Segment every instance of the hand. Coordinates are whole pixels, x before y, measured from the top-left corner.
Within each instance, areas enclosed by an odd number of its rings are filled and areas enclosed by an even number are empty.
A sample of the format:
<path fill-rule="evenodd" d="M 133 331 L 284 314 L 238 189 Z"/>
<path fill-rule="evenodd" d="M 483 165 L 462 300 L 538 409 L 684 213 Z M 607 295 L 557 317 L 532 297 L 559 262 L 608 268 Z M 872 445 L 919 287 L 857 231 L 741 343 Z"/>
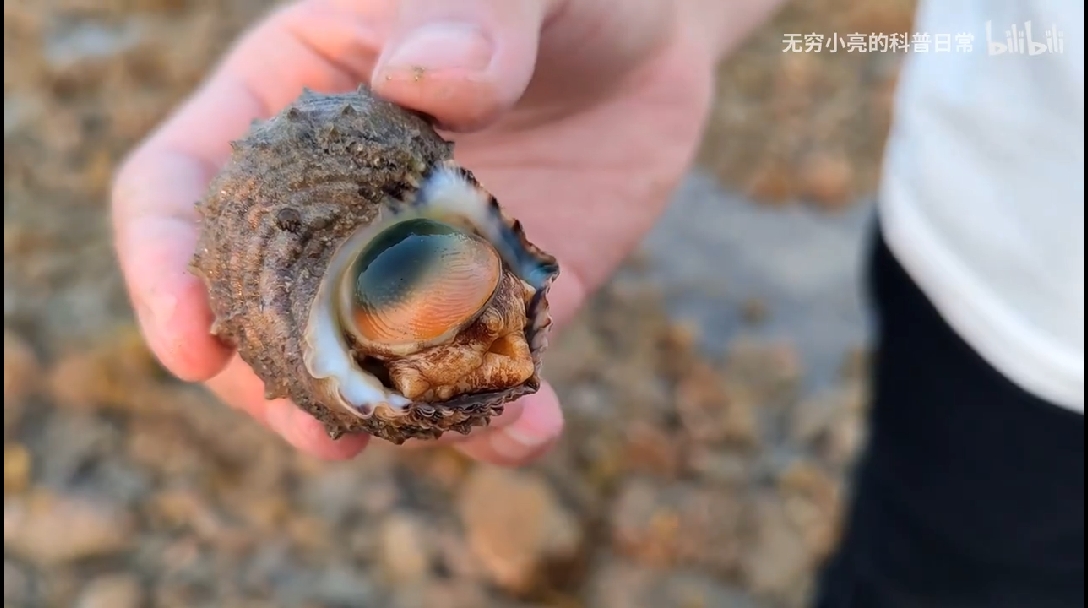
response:
<path fill-rule="evenodd" d="M 434 116 L 456 142 L 455 155 L 525 226 L 530 239 L 558 257 L 563 272 L 552 289 L 552 310 L 558 327 L 573 315 L 589 293 L 600 285 L 651 227 L 692 158 L 709 105 L 714 57 L 683 8 L 689 0 L 402 0 L 317 0 L 295 3 L 270 16 L 241 39 L 210 78 L 184 105 L 130 155 L 116 176 L 112 205 L 116 245 L 136 314 L 149 346 L 165 367 L 184 381 L 205 382 L 219 398 L 244 410 L 301 450 L 329 459 L 351 458 L 366 446 L 369 436 L 328 439 L 319 423 L 285 400 L 265 401 L 262 385 L 247 365 L 209 334 L 211 319 L 203 285 L 187 271 L 198 233 L 193 205 L 230 152 L 229 141 L 243 135 L 252 119 L 271 116 L 291 102 L 305 86 L 323 92 L 348 91 L 367 81 L 379 95 Z M 559 436 L 564 422 L 555 392 L 546 384 L 538 393 L 509 405 L 502 416 L 467 437 L 451 433 L 441 439 L 472 457 L 497 464 L 522 464 L 544 453 Z"/>

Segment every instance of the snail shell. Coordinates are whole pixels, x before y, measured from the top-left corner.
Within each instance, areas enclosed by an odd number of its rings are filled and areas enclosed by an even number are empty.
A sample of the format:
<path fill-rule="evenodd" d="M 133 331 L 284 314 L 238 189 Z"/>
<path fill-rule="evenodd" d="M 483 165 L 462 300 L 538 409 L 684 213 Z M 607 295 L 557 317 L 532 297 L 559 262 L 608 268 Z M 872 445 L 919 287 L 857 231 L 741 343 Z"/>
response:
<path fill-rule="evenodd" d="M 505 403 L 539 389 L 541 360 L 551 322 L 546 294 L 559 269 L 554 258 L 527 241 L 520 223 L 509 218 L 469 171 L 452 163 L 452 144 L 440 137 L 423 117 L 375 97 L 364 86 L 352 93 L 326 95 L 305 91 L 295 103 L 267 121 L 257 122 L 233 146 L 233 154 L 199 203 L 200 237 L 190 269 L 204 281 L 215 320 L 211 332 L 233 347 L 264 383 L 266 398 L 288 398 L 321 422 L 332 438 L 363 431 L 398 444 L 409 438 L 435 438 L 450 430 L 465 433 L 501 412 Z"/>

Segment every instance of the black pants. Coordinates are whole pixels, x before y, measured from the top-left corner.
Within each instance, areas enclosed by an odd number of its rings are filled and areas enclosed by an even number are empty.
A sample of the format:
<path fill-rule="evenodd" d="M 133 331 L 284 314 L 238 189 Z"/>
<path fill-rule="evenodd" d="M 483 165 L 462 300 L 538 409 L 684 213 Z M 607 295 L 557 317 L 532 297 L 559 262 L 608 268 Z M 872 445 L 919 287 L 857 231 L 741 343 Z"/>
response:
<path fill-rule="evenodd" d="M 950 329 L 877 235 L 869 269 L 869 289 L 879 318 L 869 444 L 858 460 L 846 530 L 839 549 L 824 568 L 816 601 L 817 608 L 1080 608 L 1084 606 L 1084 418 L 1023 391 L 991 367 Z"/>

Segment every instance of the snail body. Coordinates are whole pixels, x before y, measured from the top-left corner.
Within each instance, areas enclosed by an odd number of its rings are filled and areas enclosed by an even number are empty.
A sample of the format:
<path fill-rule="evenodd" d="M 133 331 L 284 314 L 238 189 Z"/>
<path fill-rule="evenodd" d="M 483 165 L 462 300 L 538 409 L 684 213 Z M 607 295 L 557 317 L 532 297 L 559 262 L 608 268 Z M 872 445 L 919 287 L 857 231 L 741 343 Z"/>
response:
<path fill-rule="evenodd" d="M 501 412 L 505 403 L 539 389 L 541 360 L 551 324 L 546 294 L 559 271 L 555 259 L 528 241 L 519 222 L 506 216 L 496 199 L 480 185 L 470 171 L 452 162 L 452 144 L 440 137 L 423 117 L 380 99 L 363 87 L 352 93 L 326 95 L 305 91 L 295 103 L 269 120 L 255 123 L 245 136 L 233 143 L 233 154 L 198 205 L 200 237 L 190 269 L 204 281 L 215 320 L 211 331 L 234 349 L 264 383 L 267 399 L 288 398 L 324 424 L 331 437 L 363 431 L 398 444 L 409 438 L 435 438 L 449 431 L 465 433 Z"/>

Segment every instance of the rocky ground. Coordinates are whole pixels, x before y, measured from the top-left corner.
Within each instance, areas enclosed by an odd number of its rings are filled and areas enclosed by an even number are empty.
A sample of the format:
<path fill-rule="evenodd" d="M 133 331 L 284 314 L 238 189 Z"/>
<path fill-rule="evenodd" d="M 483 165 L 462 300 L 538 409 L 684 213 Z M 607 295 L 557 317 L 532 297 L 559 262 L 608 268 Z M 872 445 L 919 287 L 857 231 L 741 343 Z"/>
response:
<path fill-rule="evenodd" d="M 405 453 L 377 447 L 355 462 L 326 464 L 301 455 L 194 387 L 172 381 L 148 355 L 134 327 L 107 238 L 106 192 L 115 161 L 197 83 L 234 35 L 270 4 L 253 0 L 31 0 L 4 3 L 5 132 L 4 279 L 4 606 L 95 608 L 179 607 L 420 608 L 681 608 L 802 606 L 813 572 L 835 539 L 845 471 L 862 434 L 859 420 L 866 401 L 863 313 L 851 276 L 868 210 L 852 205 L 874 191 L 897 59 L 883 54 L 782 54 L 784 33 L 905 32 L 910 26 L 912 3 L 821 0 L 792 5 L 722 67 L 718 103 L 696 173 L 677 196 L 677 204 L 643 249 L 561 337 L 548 358 L 547 373 L 565 401 L 570 428 L 558 450 L 534 467 L 513 471 L 475 465 L 447 451 Z M 692 217 L 714 217 L 723 230 L 694 232 Z M 708 264 L 707 247 L 731 261 Z"/>

